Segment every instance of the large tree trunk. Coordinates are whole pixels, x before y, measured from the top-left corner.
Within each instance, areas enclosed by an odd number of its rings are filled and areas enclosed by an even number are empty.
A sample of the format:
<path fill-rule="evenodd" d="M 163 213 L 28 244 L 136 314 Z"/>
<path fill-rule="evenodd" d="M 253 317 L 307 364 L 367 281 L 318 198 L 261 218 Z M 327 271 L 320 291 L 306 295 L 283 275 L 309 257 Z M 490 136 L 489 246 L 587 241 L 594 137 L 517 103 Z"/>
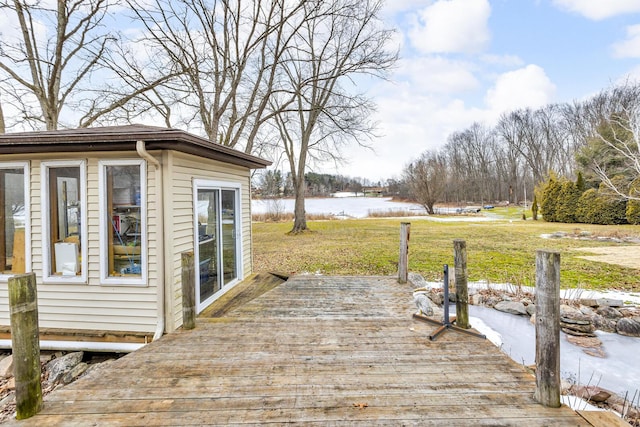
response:
<path fill-rule="evenodd" d="M 305 186 L 304 179 L 299 180 L 295 188 L 295 197 L 294 220 L 294 225 L 290 233 L 295 234 L 303 232 L 308 230 L 307 225 L 306 219 L 305 204 Z"/>
<path fill-rule="evenodd" d="M 2 108 L 2 104 L 0 100 L 0 134 L 2 134 L 6 133 L 6 129 L 3 111 Z"/>

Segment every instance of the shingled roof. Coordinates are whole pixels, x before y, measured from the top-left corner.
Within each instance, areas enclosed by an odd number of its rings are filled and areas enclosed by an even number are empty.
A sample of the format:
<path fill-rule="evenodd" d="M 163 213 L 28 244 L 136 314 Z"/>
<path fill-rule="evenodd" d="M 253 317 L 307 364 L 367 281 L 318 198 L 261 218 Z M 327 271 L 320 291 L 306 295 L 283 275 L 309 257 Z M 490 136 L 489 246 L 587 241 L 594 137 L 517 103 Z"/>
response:
<path fill-rule="evenodd" d="M 136 151 L 136 141 L 143 140 L 147 150 L 173 150 L 240 166 L 251 168 L 263 168 L 269 166 L 271 162 L 205 139 L 182 130 L 143 125 L 117 126 L 55 130 L 0 134 L 0 154 L 38 153 L 53 152 L 57 153 L 72 152 L 115 151 Z"/>

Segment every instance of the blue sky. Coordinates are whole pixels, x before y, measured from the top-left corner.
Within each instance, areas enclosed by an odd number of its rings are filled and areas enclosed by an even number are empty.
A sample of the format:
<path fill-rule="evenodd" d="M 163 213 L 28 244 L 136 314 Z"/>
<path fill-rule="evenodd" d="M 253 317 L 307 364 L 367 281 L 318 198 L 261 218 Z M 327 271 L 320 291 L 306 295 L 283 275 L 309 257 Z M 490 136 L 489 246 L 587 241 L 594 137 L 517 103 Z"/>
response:
<path fill-rule="evenodd" d="M 344 150 L 348 163 L 335 169 L 324 166 L 327 172 L 364 177 L 375 181 L 401 175 L 404 165 L 424 151 L 442 146 L 451 132 L 464 129 L 476 121 L 492 126 L 501 113 L 523 107 L 538 107 L 551 103 L 570 102 L 588 97 L 619 82 L 640 77 L 640 0 L 388 0 L 384 13 L 386 23 L 397 28 L 397 42 L 400 47 L 401 58 L 389 82 L 377 82 L 368 92 L 377 102 L 381 137 L 371 143 L 375 152 L 354 146 Z"/>

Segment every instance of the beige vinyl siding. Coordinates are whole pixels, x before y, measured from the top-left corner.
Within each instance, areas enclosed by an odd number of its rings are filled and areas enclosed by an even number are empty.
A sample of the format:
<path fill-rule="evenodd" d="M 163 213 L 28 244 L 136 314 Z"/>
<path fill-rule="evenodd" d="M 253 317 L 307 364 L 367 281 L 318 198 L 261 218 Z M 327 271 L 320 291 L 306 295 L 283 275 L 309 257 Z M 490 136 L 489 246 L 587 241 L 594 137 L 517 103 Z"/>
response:
<path fill-rule="evenodd" d="M 181 253 L 194 250 L 193 202 L 193 179 L 201 179 L 240 184 L 242 274 L 243 278 L 252 273 L 250 199 L 250 169 L 173 151 L 150 153 L 161 160 L 164 192 L 164 235 L 166 263 L 161 265 L 159 256 L 157 226 L 160 218 L 156 205 L 157 195 L 155 166 L 147 163 L 147 197 L 148 281 L 146 285 L 101 285 L 100 280 L 100 266 L 101 258 L 99 238 L 100 216 L 98 177 L 100 160 L 139 159 L 136 153 L 93 152 L 89 157 L 85 153 L 53 155 L 30 155 L 28 159 L 20 155 L 3 156 L 2 161 L 30 160 L 30 193 L 32 265 L 38 283 L 40 327 L 45 328 L 78 329 L 152 333 L 155 329 L 158 315 L 157 308 L 158 270 L 164 267 L 165 283 L 166 332 L 174 330 L 182 325 Z M 88 227 L 87 263 L 87 284 L 42 284 L 43 249 L 41 194 L 41 161 L 46 160 L 81 160 L 86 160 L 87 198 L 87 212 L 82 216 Z M 7 282 L 0 282 L 0 324 L 9 325 Z"/>
<path fill-rule="evenodd" d="M 91 158 L 81 154 L 47 155 L 33 155 L 30 162 L 31 190 L 30 198 L 31 208 L 31 226 L 32 268 L 36 275 L 38 290 L 39 319 L 41 328 L 58 328 L 138 332 L 151 332 L 155 330 L 157 314 L 157 278 L 158 258 L 155 252 L 157 233 L 154 225 L 157 221 L 157 211 L 155 205 L 155 175 L 153 166 L 147 166 L 147 233 L 149 249 L 148 256 L 148 283 L 144 285 L 131 285 L 105 286 L 100 284 L 100 267 L 101 257 L 99 243 L 100 212 L 98 180 L 99 168 L 99 160 L 110 159 L 140 159 L 135 153 L 91 153 Z M 43 249 L 41 195 L 41 160 L 70 160 L 73 159 L 86 159 L 87 183 L 87 211 L 81 219 L 88 222 L 88 267 L 86 284 L 42 284 Z M 0 283 L 0 324 L 9 325 L 7 293 L 7 282 Z"/>
<path fill-rule="evenodd" d="M 167 325 L 170 330 L 181 326 L 182 322 L 181 261 L 181 253 L 185 251 L 193 251 L 195 240 L 193 226 L 194 205 L 193 196 L 193 180 L 202 179 L 240 184 L 242 233 L 242 270 L 243 278 L 252 273 L 251 256 L 250 182 L 250 169 L 227 164 L 173 151 L 166 169 L 171 171 L 171 188 L 167 188 L 166 202 L 172 201 L 173 218 L 166 218 L 170 223 L 174 245 L 172 277 L 168 278 L 175 286 L 174 291 L 168 294 L 173 296 L 173 302 L 168 303 L 172 313 L 173 328 Z"/>

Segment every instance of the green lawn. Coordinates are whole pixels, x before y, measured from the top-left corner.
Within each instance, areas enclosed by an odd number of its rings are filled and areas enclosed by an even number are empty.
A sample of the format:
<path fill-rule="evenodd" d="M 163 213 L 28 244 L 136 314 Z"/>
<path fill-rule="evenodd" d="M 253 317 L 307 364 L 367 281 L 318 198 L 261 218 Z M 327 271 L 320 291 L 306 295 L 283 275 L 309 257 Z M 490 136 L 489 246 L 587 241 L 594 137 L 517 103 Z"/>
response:
<path fill-rule="evenodd" d="M 422 275 L 428 280 L 441 280 L 443 264 L 453 265 L 453 239 L 464 239 L 467 243 L 469 281 L 487 280 L 491 283 L 512 283 L 518 285 L 533 285 L 535 272 L 535 252 L 539 249 L 559 250 L 561 254 L 561 279 L 563 288 L 602 289 L 622 289 L 636 292 L 640 291 L 640 270 L 603 263 L 584 260 L 577 256 L 590 254 L 579 248 L 617 245 L 611 242 L 571 239 L 543 239 L 541 235 L 561 231 L 572 233 L 587 231 L 596 236 L 640 236 L 639 226 L 603 226 L 547 223 L 543 221 L 521 221 L 521 210 L 505 211 L 496 210 L 490 214 L 512 219 L 487 222 L 437 222 L 421 219 L 376 219 L 320 221 L 310 221 L 309 226 L 313 232 L 296 235 L 287 235 L 292 223 L 253 223 L 254 271 L 273 271 L 291 274 L 306 272 L 330 275 L 392 275 L 396 273 L 399 248 L 400 221 L 411 222 L 409 269 Z M 628 250 L 639 251 L 640 246 L 632 245 Z"/>

